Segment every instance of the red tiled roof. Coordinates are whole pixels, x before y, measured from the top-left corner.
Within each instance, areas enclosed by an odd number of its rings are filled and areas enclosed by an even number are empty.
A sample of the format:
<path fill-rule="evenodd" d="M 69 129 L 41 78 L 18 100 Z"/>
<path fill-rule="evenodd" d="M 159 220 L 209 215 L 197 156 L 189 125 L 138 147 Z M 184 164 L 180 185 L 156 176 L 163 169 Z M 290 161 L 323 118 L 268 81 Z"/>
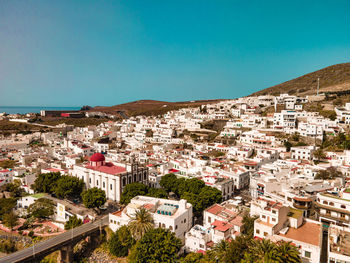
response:
<path fill-rule="evenodd" d="M 109 174 L 114 175 L 120 174 L 126 172 L 126 170 L 125 168 L 120 166 L 116 166 L 111 163 L 105 163 L 105 165 L 99 166 L 93 166 L 89 165 L 85 166 L 85 168 L 101 172 Z"/>
<path fill-rule="evenodd" d="M 229 223 L 223 221 L 215 220 L 211 225 L 216 227 L 213 229 L 224 232 L 234 227 L 233 226 L 233 225 Z"/>
<path fill-rule="evenodd" d="M 208 212 L 216 215 L 218 213 L 223 210 L 223 207 L 218 204 L 215 204 L 213 205 L 206 210 Z"/>

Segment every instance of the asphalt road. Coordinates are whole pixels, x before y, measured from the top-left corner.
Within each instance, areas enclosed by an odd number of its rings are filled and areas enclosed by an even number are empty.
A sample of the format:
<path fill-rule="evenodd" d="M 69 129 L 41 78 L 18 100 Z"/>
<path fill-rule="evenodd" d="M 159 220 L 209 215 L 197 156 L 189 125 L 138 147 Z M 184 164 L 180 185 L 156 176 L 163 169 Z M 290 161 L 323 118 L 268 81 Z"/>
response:
<path fill-rule="evenodd" d="M 108 216 L 106 216 L 101 219 L 91 223 L 85 224 L 79 227 L 73 229 L 54 237 L 36 244 L 35 245 L 22 250 L 16 252 L 4 257 L 0 258 L 0 263 L 12 263 L 21 262 L 27 260 L 31 258 L 33 259 L 33 255 L 38 254 L 47 250 L 57 247 L 59 250 L 60 245 L 70 240 L 78 237 L 83 234 L 93 230 L 97 229 L 101 226 L 104 226 L 108 224 Z"/>

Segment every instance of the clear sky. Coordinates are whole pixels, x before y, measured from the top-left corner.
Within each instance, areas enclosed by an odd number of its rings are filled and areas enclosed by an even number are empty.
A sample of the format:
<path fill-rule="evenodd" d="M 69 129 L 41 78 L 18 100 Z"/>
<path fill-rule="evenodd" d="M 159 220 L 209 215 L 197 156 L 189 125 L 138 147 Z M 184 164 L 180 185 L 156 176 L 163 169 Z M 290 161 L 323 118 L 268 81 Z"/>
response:
<path fill-rule="evenodd" d="M 165 0 L 81 1 L 0 0 L 0 105 L 30 106 L 50 106 L 113 105 L 140 99 L 175 101 L 239 97 L 336 63 L 350 62 L 350 0 L 325 1 L 319 0 L 296 1 L 212 0 L 183 0 L 169 1 Z"/>

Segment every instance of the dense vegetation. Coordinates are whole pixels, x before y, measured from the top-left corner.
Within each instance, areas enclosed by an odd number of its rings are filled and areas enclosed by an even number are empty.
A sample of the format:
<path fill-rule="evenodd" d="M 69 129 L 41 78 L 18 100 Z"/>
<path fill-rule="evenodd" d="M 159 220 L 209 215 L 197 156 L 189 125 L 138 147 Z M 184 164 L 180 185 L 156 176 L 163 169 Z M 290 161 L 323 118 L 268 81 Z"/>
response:
<path fill-rule="evenodd" d="M 75 215 L 73 216 L 71 216 L 67 222 L 66 222 L 64 227 L 66 231 L 67 230 L 72 229 L 79 226 L 83 224 L 83 221 L 81 219 L 77 218 L 77 216 Z"/>
<path fill-rule="evenodd" d="M 174 193 L 180 198 L 186 200 L 193 205 L 193 209 L 195 214 L 200 215 L 204 209 L 216 203 L 220 203 L 222 200 L 222 193 L 218 189 L 208 186 L 206 186 L 204 182 L 196 178 L 188 179 L 182 178 L 178 178 L 173 174 L 168 174 L 163 176 L 159 184 L 164 188 L 165 191 Z"/>
<path fill-rule="evenodd" d="M 156 262 L 175 262 L 178 258 L 178 253 L 181 247 L 182 247 L 181 240 L 175 237 L 174 233 L 173 233 L 166 229 L 159 228 L 155 228 L 148 231 L 134 246 L 131 250 L 129 257 L 129 262 L 141 263 Z"/>
<path fill-rule="evenodd" d="M 92 188 L 91 188 L 85 191 L 81 194 L 84 205 L 88 208 L 98 208 L 105 204 L 106 200 L 107 202 L 105 191 L 102 190 L 96 187 Z"/>
<path fill-rule="evenodd" d="M 67 198 L 69 199 L 80 198 L 82 192 L 84 188 L 84 182 L 76 177 L 61 175 L 58 171 L 57 173 L 51 172 L 53 173 L 40 174 L 36 179 L 32 187 L 35 192 L 41 193 L 45 193 L 54 194 L 60 198 Z"/>
<path fill-rule="evenodd" d="M 137 183 L 133 183 L 126 185 L 121 196 L 121 201 L 119 201 L 123 204 L 128 204 L 132 198 L 139 195 L 150 196 L 160 198 L 167 198 L 168 195 L 166 191 L 162 189 L 158 189 L 150 187 L 147 186 L 141 183 L 135 182 Z"/>

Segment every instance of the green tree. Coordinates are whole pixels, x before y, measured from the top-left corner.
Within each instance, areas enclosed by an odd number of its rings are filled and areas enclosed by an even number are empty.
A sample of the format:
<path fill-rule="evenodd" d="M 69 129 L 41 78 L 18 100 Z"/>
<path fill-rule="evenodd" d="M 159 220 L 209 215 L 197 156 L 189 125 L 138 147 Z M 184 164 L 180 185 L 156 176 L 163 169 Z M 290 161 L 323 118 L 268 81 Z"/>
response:
<path fill-rule="evenodd" d="M 126 185 L 121 196 L 120 202 L 123 204 L 128 204 L 133 197 L 140 195 L 146 195 L 148 191 L 148 187 L 145 185 L 141 183 L 135 182 L 137 183 L 133 183 Z"/>
<path fill-rule="evenodd" d="M 10 211 L 10 212 L 4 215 L 3 218 L 3 222 L 6 226 L 10 228 L 11 232 L 14 226 L 15 227 L 18 223 L 18 216 L 12 211 Z"/>
<path fill-rule="evenodd" d="M 216 243 L 212 249 L 211 248 L 210 253 L 211 257 L 215 259 L 215 262 L 225 262 L 225 257 L 226 259 L 229 248 L 229 243 L 225 240 L 221 240 L 220 242 Z"/>
<path fill-rule="evenodd" d="M 151 215 L 145 208 L 141 208 L 141 209 L 135 211 L 135 213 L 131 218 L 131 220 L 128 225 L 130 231 L 133 237 L 137 240 L 141 239 L 146 232 L 153 228 L 153 219 Z"/>
<path fill-rule="evenodd" d="M 182 258 L 181 257 L 180 263 L 213 263 L 216 261 L 210 259 L 207 255 L 203 255 L 202 253 L 193 252 L 186 255 L 186 257 Z"/>
<path fill-rule="evenodd" d="M 120 257 L 124 257 L 128 255 L 129 251 L 129 250 L 135 243 L 135 241 L 132 236 L 127 226 L 121 226 L 116 232 L 112 234 L 111 238 L 108 241 L 108 248 L 110 253 L 115 256 Z"/>
<path fill-rule="evenodd" d="M 55 173 L 52 173 L 40 174 L 35 180 L 34 184 L 32 185 L 32 189 L 36 192 L 51 193 L 49 194 L 53 193 L 56 187 L 57 181 L 61 176 L 59 172 Z"/>
<path fill-rule="evenodd" d="M 249 247 L 248 251 L 245 255 L 245 262 L 249 262 L 253 263 L 257 262 L 262 263 L 268 263 L 279 262 L 277 256 L 277 248 L 276 244 L 275 244 L 269 240 L 265 239 L 261 239 L 263 240 L 254 240 Z"/>
<path fill-rule="evenodd" d="M 11 211 L 16 206 L 17 202 L 15 198 L 1 198 L 0 201 L 0 219 L 3 220 L 4 215 L 5 215 Z"/>
<path fill-rule="evenodd" d="M 167 198 L 168 196 L 167 192 L 163 189 L 160 189 L 151 187 L 148 189 L 147 196 L 149 196 L 159 198 Z"/>
<path fill-rule="evenodd" d="M 29 206 L 28 211 L 33 217 L 42 219 L 47 218 L 53 215 L 54 213 L 54 205 L 52 200 L 45 198 L 38 198 L 34 203 Z"/>
<path fill-rule="evenodd" d="M 278 262 L 283 263 L 299 263 L 303 262 L 301 260 L 300 253 L 296 247 L 289 242 L 288 242 L 281 241 L 277 243 L 277 258 Z"/>
<path fill-rule="evenodd" d="M 55 194 L 60 198 L 75 198 L 80 197 L 82 192 L 84 188 L 84 181 L 78 178 L 70 176 L 61 176 L 56 182 L 56 186 L 54 190 Z"/>
<path fill-rule="evenodd" d="M 249 214 L 245 214 L 247 215 L 244 215 L 242 222 L 244 226 L 242 233 L 252 238 L 254 234 L 254 221 L 258 218 L 256 217 L 250 217 Z"/>
<path fill-rule="evenodd" d="M 322 148 L 317 148 L 319 149 L 315 150 L 313 154 L 315 158 L 316 158 L 318 162 L 322 159 L 324 159 L 326 156 Z"/>
<path fill-rule="evenodd" d="M 11 192 L 11 197 L 21 197 L 23 191 L 20 186 L 21 186 L 21 184 L 20 180 L 14 180 L 13 183 L 9 183 L 5 185 L 5 187 L 6 191 Z"/>
<path fill-rule="evenodd" d="M 106 196 L 105 191 L 102 190 L 97 188 L 98 187 L 94 187 L 83 192 L 82 195 L 83 202 L 86 208 L 98 208 L 106 203 Z"/>
<path fill-rule="evenodd" d="M 181 240 L 176 237 L 175 234 L 166 229 L 159 228 L 155 228 L 147 232 L 136 244 L 133 248 L 130 254 L 129 259 L 131 263 L 146 263 L 150 262 L 157 263 L 169 263 L 176 262 L 178 258 L 178 253 L 182 245 Z"/>
<path fill-rule="evenodd" d="M 83 224 L 83 221 L 81 219 L 77 218 L 77 216 L 75 215 L 73 216 L 71 216 L 67 222 L 66 222 L 64 227 L 66 231 L 67 230 L 72 229 L 79 226 Z"/>
<path fill-rule="evenodd" d="M 230 242 L 229 241 L 229 245 L 224 261 L 226 263 L 232 263 L 241 262 L 241 259 L 243 259 L 247 250 L 248 250 L 250 245 L 251 245 L 252 239 L 252 238 L 245 235 L 240 235 Z"/>
<path fill-rule="evenodd" d="M 285 148 L 286 146 L 286 151 L 289 152 L 290 152 L 292 146 L 293 146 L 291 142 L 287 141 L 285 141 L 284 144 Z"/>
<path fill-rule="evenodd" d="M 168 192 L 174 191 L 175 188 L 176 190 L 177 183 L 177 179 L 176 175 L 172 174 L 167 174 L 163 176 L 160 181 L 160 186 L 161 184 L 162 188 Z"/>

